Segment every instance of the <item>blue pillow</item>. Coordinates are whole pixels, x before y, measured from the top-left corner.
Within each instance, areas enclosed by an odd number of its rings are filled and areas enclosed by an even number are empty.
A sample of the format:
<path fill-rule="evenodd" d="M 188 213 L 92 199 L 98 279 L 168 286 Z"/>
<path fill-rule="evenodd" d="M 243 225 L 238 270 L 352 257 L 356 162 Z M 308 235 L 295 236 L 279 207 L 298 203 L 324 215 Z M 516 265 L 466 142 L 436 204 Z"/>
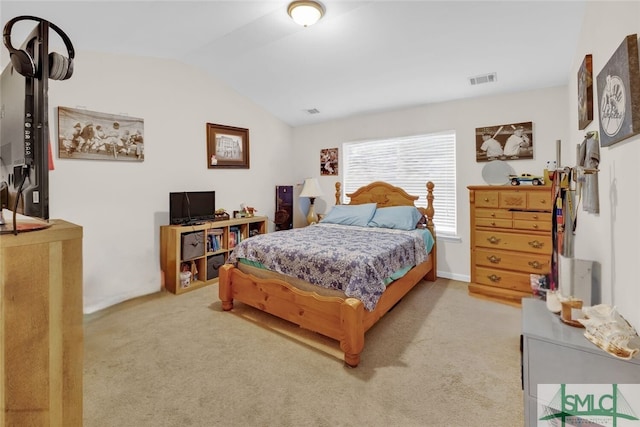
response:
<path fill-rule="evenodd" d="M 412 206 L 394 206 L 394 207 L 378 208 L 367 226 L 374 227 L 407 230 L 411 230 L 415 229 L 422 215 L 416 207 Z"/>
<path fill-rule="evenodd" d="M 327 223 L 347 225 L 353 225 L 366 227 L 376 211 L 376 203 L 366 203 L 368 204 L 352 205 L 335 205 L 331 210 L 320 222 L 323 223 Z"/>

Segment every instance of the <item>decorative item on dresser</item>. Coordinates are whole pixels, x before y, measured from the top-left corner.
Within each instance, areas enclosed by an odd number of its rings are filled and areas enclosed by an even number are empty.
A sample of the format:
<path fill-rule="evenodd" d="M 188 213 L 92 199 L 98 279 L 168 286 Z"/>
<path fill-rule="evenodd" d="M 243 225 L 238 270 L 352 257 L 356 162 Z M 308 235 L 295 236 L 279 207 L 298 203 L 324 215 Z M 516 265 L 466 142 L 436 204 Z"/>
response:
<path fill-rule="evenodd" d="M 517 188 L 502 186 L 470 186 L 470 231 L 471 281 L 468 294 L 519 306 L 522 298 L 531 295 L 530 274 L 546 275 L 550 272 L 552 248 L 552 196 L 550 187 L 536 186 L 521 186 Z"/>

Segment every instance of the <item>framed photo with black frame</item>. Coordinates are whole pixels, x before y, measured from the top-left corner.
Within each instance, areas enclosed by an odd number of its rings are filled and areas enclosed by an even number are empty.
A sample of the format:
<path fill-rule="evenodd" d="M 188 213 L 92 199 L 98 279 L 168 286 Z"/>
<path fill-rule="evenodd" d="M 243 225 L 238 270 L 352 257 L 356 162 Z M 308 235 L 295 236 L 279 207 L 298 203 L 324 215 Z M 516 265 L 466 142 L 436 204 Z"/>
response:
<path fill-rule="evenodd" d="M 207 146 L 207 164 L 209 169 L 222 168 L 249 168 L 249 130 L 244 128 L 208 123 L 206 124 Z"/>

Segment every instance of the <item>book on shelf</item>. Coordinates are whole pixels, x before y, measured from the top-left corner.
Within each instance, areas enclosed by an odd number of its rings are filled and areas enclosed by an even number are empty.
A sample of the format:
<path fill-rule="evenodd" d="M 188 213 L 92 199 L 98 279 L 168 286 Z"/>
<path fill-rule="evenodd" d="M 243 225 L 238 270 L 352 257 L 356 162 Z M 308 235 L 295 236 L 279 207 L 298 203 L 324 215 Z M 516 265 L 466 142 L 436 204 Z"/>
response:
<path fill-rule="evenodd" d="M 210 252 L 214 252 L 220 250 L 222 246 L 223 233 L 224 233 L 223 229 L 209 229 L 207 233 L 208 249 Z"/>
<path fill-rule="evenodd" d="M 230 249 L 235 247 L 241 241 L 241 237 L 240 228 L 238 227 L 230 227 L 229 230 L 229 247 Z"/>

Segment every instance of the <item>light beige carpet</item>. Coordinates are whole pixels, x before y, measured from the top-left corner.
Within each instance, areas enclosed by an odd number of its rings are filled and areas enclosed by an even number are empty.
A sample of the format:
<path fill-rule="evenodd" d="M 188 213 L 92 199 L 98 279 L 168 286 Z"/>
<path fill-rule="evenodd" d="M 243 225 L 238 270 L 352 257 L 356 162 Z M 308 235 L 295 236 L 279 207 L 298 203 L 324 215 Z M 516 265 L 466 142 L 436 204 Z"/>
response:
<path fill-rule="evenodd" d="M 163 293 L 133 301 L 87 316 L 85 322 L 84 419 L 86 427 L 131 426 L 472 426 L 512 427 L 523 425 L 523 408 L 520 381 L 520 309 L 469 297 L 465 283 L 440 279 L 436 283 L 423 282 L 367 333 L 360 366 L 354 369 L 344 366 L 337 344 L 238 303 L 233 313 L 221 311 L 216 284 L 178 296 Z"/>

